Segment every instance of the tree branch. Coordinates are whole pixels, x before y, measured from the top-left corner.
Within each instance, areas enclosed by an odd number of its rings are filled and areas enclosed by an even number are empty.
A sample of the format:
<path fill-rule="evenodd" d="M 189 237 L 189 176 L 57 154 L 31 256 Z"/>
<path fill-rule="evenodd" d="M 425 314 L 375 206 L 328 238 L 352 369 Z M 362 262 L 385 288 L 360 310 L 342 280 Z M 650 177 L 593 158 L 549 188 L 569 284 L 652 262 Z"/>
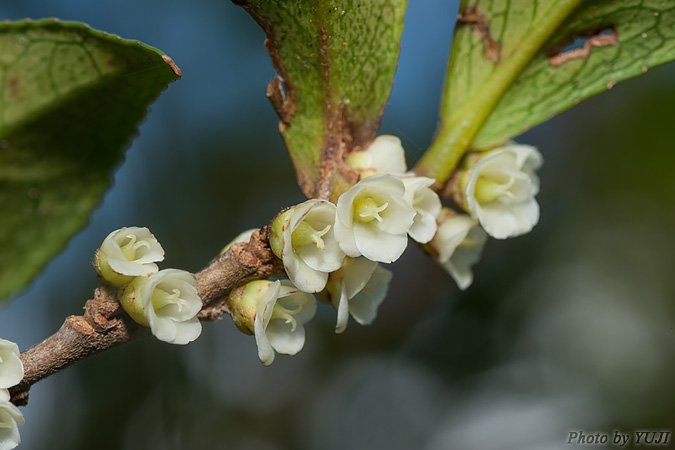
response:
<path fill-rule="evenodd" d="M 86 302 L 84 315 L 80 316 L 68 316 L 59 330 L 47 339 L 21 353 L 21 358 L 24 368 L 24 377 L 20 383 L 10 389 L 11 401 L 18 406 L 28 404 L 28 393 L 31 386 L 42 379 L 88 357 L 133 340 L 150 335 L 150 329 L 134 322 L 121 307 L 116 296 L 103 288 L 98 288 L 94 297 Z M 269 225 L 255 232 L 248 243 L 234 243 L 225 254 L 217 257 L 205 268 L 196 274 L 197 282 L 196 287 L 204 306 L 197 316 L 204 321 L 213 321 L 229 311 L 226 298 L 231 290 L 249 281 L 283 275 L 284 271 L 282 263 L 273 253 L 269 245 Z"/>

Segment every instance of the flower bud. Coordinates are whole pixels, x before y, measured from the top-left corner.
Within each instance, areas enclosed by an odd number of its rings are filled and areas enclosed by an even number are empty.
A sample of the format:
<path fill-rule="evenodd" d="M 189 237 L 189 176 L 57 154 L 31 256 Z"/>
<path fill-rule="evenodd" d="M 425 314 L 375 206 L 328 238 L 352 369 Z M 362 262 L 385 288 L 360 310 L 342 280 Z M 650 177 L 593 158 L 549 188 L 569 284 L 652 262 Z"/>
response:
<path fill-rule="evenodd" d="M 201 334 L 201 324 L 196 316 L 201 309 L 202 303 L 195 288 L 196 280 L 194 276 L 188 272 L 176 269 L 165 269 L 146 277 L 137 277 L 118 293 L 120 303 L 128 314 L 139 324 L 150 327 L 153 335 L 164 342 L 183 345 L 193 341 Z"/>
<path fill-rule="evenodd" d="M 405 152 L 398 137 L 387 135 L 382 135 L 373 140 L 365 150 L 351 153 L 346 159 L 347 164 L 359 171 L 362 179 L 368 176 L 380 174 L 388 174 L 401 175 L 406 172 Z"/>
<path fill-rule="evenodd" d="M 7 340 L 0 339 L 0 389 L 6 389 L 16 385 L 21 381 L 24 375 L 23 365 L 20 358 L 20 353 L 17 344 Z"/>
<path fill-rule="evenodd" d="M 256 314 L 257 299 L 263 294 L 265 290 L 269 288 L 269 281 L 253 281 L 232 290 L 229 296 L 228 304 L 233 322 L 241 332 L 250 335 L 254 335 L 254 322 Z"/>
<path fill-rule="evenodd" d="M 130 282 L 137 276 L 147 276 L 158 271 L 158 267 L 154 263 L 164 260 L 164 251 L 156 239 L 147 228 L 131 227 L 125 227 L 109 234 L 103 242 L 99 250 L 97 250 L 94 259 L 94 266 L 99 275 L 110 284 L 118 287 Z"/>
<path fill-rule="evenodd" d="M 273 252 L 278 258 L 282 259 L 283 255 L 284 241 L 284 236 L 289 226 L 291 217 L 294 209 L 290 208 L 277 216 L 272 223 L 269 241 L 270 242 L 270 246 Z"/>
<path fill-rule="evenodd" d="M 0 389 L 0 450 L 10 450 L 18 446 L 21 441 L 18 428 L 24 424 L 24 419 L 22 414 L 16 406 L 10 402 L 10 395 L 7 389 Z"/>

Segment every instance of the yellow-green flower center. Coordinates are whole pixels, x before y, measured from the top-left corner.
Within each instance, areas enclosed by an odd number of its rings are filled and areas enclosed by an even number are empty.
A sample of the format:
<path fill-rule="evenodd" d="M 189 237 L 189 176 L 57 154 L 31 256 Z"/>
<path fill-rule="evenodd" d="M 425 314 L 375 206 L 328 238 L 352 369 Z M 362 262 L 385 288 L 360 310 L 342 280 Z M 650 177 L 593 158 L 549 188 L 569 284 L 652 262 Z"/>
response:
<path fill-rule="evenodd" d="M 379 213 L 383 212 L 388 206 L 386 202 L 380 205 L 371 197 L 367 197 L 363 198 L 360 198 L 355 201 L 353 206 L 354 210 L 354 214 L 357 220 L 367 223 L 376 220 L 379 222 L 383 222 L 383 220 Z"/>
<path fill-rule="evenodd" d="M 152 294 L 151 301 L 155 311 L 158 311 L 166 306 L 174 304 L 178 306 L 178 312 L 182 311 L 183 307 L 187 302 L 183 299 L 179 298 L 181 293 L 179 289 L 172 289 L 171 293 L 168 292 L 160 288 L 155 288 Z"/>
<path fill-rule="evenodd" d="M 506 183 L 500 183 L 492 179 L 484 177 L 479 177 L 476 184 L 474 195 L 477 201 L 481 203 L 486 203 L 491 202 L 504 195 L 507 194 L 514 182 L 513 178 L 510 178 Z"/>
<path fill-rule="evenodd" d="M 132 261 L 136 260 L 136 252 L 139 248 L 143 247 L 150 248 L 150 245 L 147 241 L 143 240 L 139 242 L 136 242 L 137 240 L 136 236 L 132 234 L 125 236 L 130 241 L 120 247 L 124 256 L 128 261 Z"/>
<path fill-rule="evenodd" d="M 315 243 L 317 248 L 321 250 L 325 250 L 325 245 L 322 237 L 329 232 L 331 225 L 328 225 L 321 230 L 317 230 L 306 221 L 302 221 L 293 232 L 291 236 L 291 242 L 294 247 L 299 247 Z"/>
<path fill-rule="evenodd" d="M 278 303 L 276 303 L 274 307 L 272 315 L 270 320 L 279 319 L 291 324 L 291 332 L 295 331 L 297 324 L 297 320 L 293 316 L 299 313 L 302 309 L 303 305 L 297 305 L 294 309 L 285 308 Z"/>

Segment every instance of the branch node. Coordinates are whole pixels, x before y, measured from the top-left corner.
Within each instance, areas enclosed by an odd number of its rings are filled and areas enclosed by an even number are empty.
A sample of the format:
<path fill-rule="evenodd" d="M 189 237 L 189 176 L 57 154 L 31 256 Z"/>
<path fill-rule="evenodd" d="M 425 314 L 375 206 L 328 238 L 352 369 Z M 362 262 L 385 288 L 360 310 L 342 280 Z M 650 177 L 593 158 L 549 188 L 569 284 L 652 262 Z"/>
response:
<path fill-rule="evenodd" d="M 71 328 L 79 333 L 89 336 L 92 336 L 94 333 L 94 327 L 91 326 L 83 316 L 70 316 L 66 318 L 66 324 Z"/>

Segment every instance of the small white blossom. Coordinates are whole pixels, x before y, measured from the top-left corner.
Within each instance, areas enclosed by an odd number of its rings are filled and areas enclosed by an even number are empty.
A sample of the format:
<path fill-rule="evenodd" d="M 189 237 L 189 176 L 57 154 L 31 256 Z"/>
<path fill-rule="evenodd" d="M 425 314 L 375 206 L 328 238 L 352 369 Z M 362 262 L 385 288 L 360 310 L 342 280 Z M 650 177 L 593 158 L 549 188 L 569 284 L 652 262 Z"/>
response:
<path fill-rule="evenodd" d="M 398 137 L 387 135 L 382 135 L 373 140 L 365 150 L 352 153 L 347 157 L 346 162 L 352 167 L 358 170 L 363 178 L 367 176 L 378 174 L 388 174 L 401 175 L 405 173 L 407 169 L 406 167 L 405 152 Z"/>
<path fill-rule="evenodd" d="M 174 344 L 186 344 L 198 338 L 201 333 L 201 324 L 196 316 L 202 307 L 202 302 L 198 295 L 195 287 L 196 279 L 191 273 L 176 269 L 165 269 L 146 277 L 137 277 L 120 292 L 120 302 L 124 308 L 134 320 L 142 325 L 149 326 L 153 335 L 163 341 Z"/>
<path fill-rule="evenodd" d="M 16 406 L 10 402 L 10 395 L 7 389 L 0 389 L 0 450 L 10 450 L 18 446 L 21 441 L 18 428 L 24 424 L 24 419 L 22 414 Z"/>
<path fill-rule="evenodd" d="M 357 259 L 347 258 L 342 268 L 335 272 L 330 274 L 326 290 L 330 301 L 337 311 L 336 333 L 341 333 L 347 328 L 349 313 L 360 325 L 369 325 L 374 321 L 379 306 L 385 298 L 392 276 L 391 272 L 378 266 L 378 263 L 362 257 Z"/>
<path fill-rule="evenodd" d="M 292 283 L 302 291 L 311 293 L 321 291 L 325 286 L 329 273 L 341 267 L 345 256 L 335 237 L 334 228 L 336 212 L 336 206 L 328 201 L 312 199 L 294 207 L 279 216 L 274 222 L 270 243 L 275 254 L 282 259 L 286 271 Z"/>
<path fill-rule="evenodd" d="M 534 198 L 539 189 L 539 181 L 534 171 L 542 165 L 543 160 L 541 155 L 534 147 L 525 145 L 511 145 L 492 151 L 481 157 L 469 171 L 466 176 L 464 193 L 468 209 L 473 217 L 479 220 L 482 226 L 489 235 L 501 239 L 520 235 L 529 232 L 539 220 L 539 206 Z"/>
<path fill-rule="evenodd" d="M 158 241 L 147 228 L 131 227 L 125 227 L 110 233 L 103 242 L 95 257 L 95 266 L 99 274 L 114 286 L 121 286 L 129 282 L 136 276 L 147 276 L 158 271 L 158 267 L 155 263 L 164 260 L 164 251 Z"/>
<path fill-rule="evenodd" d="M 413 224 L 416 211 L 405 197 L 405 186 L 399 178 L 387 174 L 371 176 L 362 180 L 343 193 L 337 200 L 337 217 L 335 223 L 335 235 L 341 248 L 348 256 L 357 257 L 362 255 L 373 261 L 389 263 L 398 259 L 407 246 L 407 234 Z"/>
<path fill-rule="evenodd" d="M 401 179 L 405 186 L 406 191 L 404 197 L 413 207 L 416 212 L 413 224 L 408 232 L 409 235 L 419 243 L 426 243 L 430 241 L 436 232 L 437 225 L 436 220 L 441 210 L 441 202 L 439 196 L 430 187 L 434 182 L 434 180 L 426 177 L 409 177 Z"/>
<path fill-rule="evenodd" d="M 0 389 L 6 389 L 16 385 L 21 381 L 24 375 L 24 369 L 20 357 L 20 353 L 17 344 L 7 340 L 0 339 Z"/>
<path fill-rule="evenodd" d="M 487 234 L 478 225 L 476 220 L 467 215 L 459 215 L 448 209 L 444 209 L 439 218 L 439 224 L 436 236 L 428 245 L 436 257 L 437 261 L 449 272 L 461 290 L 467 289 L 473 281 L 473 275 L 471 268 L 479 259 L 484 245 L 487 239 Z"/>
<path fill-rule="evenodd" d="M 293 355 L 297 353 L 303 348 L 305 341 L 305 333 L 304 324 L 314 317 L 316 310 L 316 303 L 312 295 L 299 290 L 289 282 L 285 281 L 255 281 L 248 284 L 246 295 L 255 295 L 256 313 L 254 320 L 254 332 L 260 360 L 267 366 L 273 363 L 275 356 L 274 350 L 282 354 Z"/>

